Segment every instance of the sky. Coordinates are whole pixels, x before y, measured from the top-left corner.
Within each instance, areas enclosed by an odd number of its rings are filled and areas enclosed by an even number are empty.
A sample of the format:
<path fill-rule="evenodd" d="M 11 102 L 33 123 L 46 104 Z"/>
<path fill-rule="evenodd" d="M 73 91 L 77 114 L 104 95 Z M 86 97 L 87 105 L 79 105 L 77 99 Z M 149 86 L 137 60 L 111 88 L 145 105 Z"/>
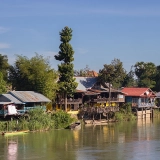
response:
<path fill-rule="evenodd" d="M 74 69 L 77 70 L 84 69 L 87 65 L 92 70 L 98 71 L 103 68 L 103 64 L 110 64 L 112 60 L 119 59 L 123 64 L 124 69 L 127 71 L 137 62 L 143 61 L 144 62 L 151 62 L 156 65 L 160 65 L 160 0 L 81 0 L 0 0 L 0 54 L 7 55 L 9 64 L 13 65 L 16 59 L 16 55 L 22 55 L 31 58 L 37 53 L 44 56 L 44 58 L 49 57 L 51 67 L 57 70 L 57 65 L 61 63 L 53 57 L 59 52 L 60 38 L 59 32 L 66 26 L 67 26 L 73 30 L 71 44 L 74 51 Z"/>

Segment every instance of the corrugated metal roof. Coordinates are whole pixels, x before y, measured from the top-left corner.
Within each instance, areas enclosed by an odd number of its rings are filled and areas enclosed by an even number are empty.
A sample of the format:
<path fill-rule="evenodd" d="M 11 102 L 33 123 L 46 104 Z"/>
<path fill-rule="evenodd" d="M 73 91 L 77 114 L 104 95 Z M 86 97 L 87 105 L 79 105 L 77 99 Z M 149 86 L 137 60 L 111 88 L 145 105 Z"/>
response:
<path fill-rule="evenodd" d="M 17 104 L 23 104 L 23 103 L 10 94 L 3 94 L 1 95 L 0 96 L 0 101 L 3 102 L 11 102 Z"/>
<path fill-rule="evenodd" d="M 14 102 L 0 102 L 0 105 L 5 105 L 12 104 Z"/>
<path fill-rule="evenodd" d="M 83 91 L 88 91 L 86 90 L 92 88 L 97 81 L 97 78 L 95 77 L 75 77 L 76 80 L 75 80 L 78 84 L 77 88 L 75 89 Z"/>
<path fill-rule="evenodd" d="M 19 100 L 24 103 L 31 102 L 50 102 L 52 101 L 43 95 L 39 93 L 32 91 L 10 91 L 9 94 L 10 94 Z"/>
<path fill-rule="evenodd" d="M 151 89 L 147 88 L 142 88 L 130 87 L 126 87 L 122 89 L 122 92 L 126 93 L 126 96 L 137 96 L 142 97 L 140 96 L 144 97 L 143 96 L 149 97 L 150 96 L 155 96 L 155 94 Z"/>

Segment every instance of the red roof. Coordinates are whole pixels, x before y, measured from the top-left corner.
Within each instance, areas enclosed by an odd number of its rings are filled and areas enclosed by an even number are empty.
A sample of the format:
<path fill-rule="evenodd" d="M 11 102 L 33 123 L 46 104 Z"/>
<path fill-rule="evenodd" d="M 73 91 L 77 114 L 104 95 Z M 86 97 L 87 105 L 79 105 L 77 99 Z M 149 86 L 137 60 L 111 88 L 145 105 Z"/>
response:
<path fill-rule="evenodd" d="M 142 88 L 128 87 L 130 88 L 126 87 L 122 89 L 122 92 L 126 93 L 126 96 L 132 96 L 145 97 L 156 96 L 154 92 L 149 88 Z"/>

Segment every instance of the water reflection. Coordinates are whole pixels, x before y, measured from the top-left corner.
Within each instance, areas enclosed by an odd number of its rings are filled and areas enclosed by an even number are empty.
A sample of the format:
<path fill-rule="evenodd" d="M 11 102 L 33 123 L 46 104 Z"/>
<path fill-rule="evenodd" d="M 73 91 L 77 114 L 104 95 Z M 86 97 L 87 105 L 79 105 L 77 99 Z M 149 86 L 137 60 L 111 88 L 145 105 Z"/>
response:
<path fill-rule="evenodd" d="M 18 145 L 16 141 L 14 141 L 10 140 L 8 143 L 8 148 L 7 152 L 8 150 L 7 156 L 7 160 L 17 160 L 17 155 Z"/>
<path fill-rule="evenodd" d="M 55 160 L 63 159 L 68 160 L 105 160 L 103 159 L 112 160 L 128 160 L 128 159 L 132 160 L 147 159 L 145 160 L 155 159 L 159 159 L 160 143 L 160 136 L 159 132 L 160 128 L 160 120 L 156 119 L 152 120 L 148 119 L 144 120 L 145 119 L 141 120 L 129 122 L 115 123 L 107 125 L 99 125 L 95 126 L 91 125 L 82 125 L 82 129 L 77 131 L 65 130 L 54 130 L 49 132 L 31 133 L 29 134 L 10 137 L 0 137 L 0 160 L 24 160 L 28 159 L 35 160 L 43 160 L 45 159 L 50 160 L 54 159 Z"/>

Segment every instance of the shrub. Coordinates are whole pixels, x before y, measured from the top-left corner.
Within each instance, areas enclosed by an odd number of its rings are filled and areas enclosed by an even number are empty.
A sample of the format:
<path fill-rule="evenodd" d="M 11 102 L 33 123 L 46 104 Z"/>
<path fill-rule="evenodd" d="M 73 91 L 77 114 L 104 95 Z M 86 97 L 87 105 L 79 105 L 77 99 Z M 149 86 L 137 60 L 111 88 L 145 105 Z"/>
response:
<path fill-rule="evenodd" d="M 74 120 L 74 118 L 71 118 L 71 116 L 65 112 L 61 110 L 59 111 L 58 111 L 52 114 L 51 116 L 54 121 L 54 128 L 57 129 L 65 128 L 69 126 Z"/>

